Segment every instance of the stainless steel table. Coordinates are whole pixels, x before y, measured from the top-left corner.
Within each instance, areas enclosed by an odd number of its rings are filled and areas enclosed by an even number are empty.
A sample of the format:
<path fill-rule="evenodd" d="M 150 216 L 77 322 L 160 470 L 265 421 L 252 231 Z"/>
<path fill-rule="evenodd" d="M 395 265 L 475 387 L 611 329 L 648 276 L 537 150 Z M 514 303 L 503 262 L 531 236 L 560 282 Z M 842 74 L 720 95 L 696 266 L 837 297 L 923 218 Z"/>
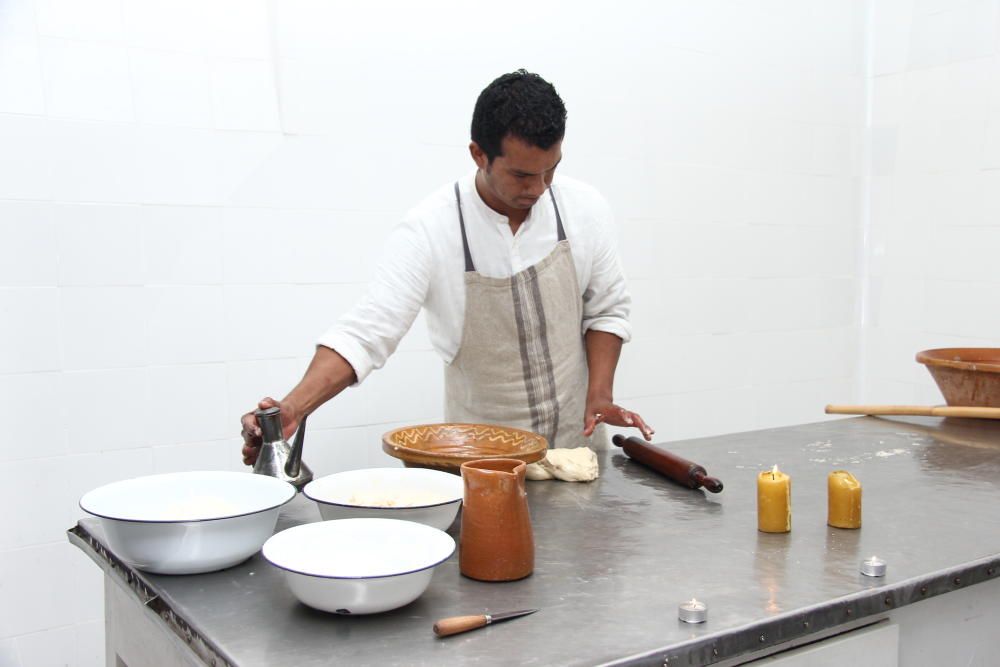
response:
<path fill-rule="evenodd" d="M 736 664 L 874 623 L 908 623 L 893 632 L 906 644 L 900 650 L 932 662 L 939 655 L 958 656 L 948 643 L 976 652 L 1000 650 L 996 630 L 1000 622 L 1000 422 L 911 418 L 883 419 L 867 417 L 670 443 L 664 446 L 701 464 L 726 483 L 719 496 L 679 487 L 613 449 L 601 454 L 601 478 L 590 484 L 529 482 L 529 497 L 536 537 L 536 565 L 534 575 L 517 583 L 489 584 L 461 577 L 456 556 L 438 568 L 427 592 L 413 604 L 379 616 L 349 617 L 319 613 L 296 602 L 278 572 L 258 555 L 229 570 L 196 576 L 158 576 L 138 572 L 123 563 L 106 547 L 98 520 L 82 519 L 68 536 L 107 573 L 109 662 L 137 667 L 155 650 L 158 665 L 167 651 L 137 628 L 119 626 L 143 616 L 185 654 L 179 664 L 244 665 L 555 665 L 632 664 L 665 665 Z M 764 534 L 756 531 L 756 473 L 775 464 L 792 476 L 792 533 Z M 843 531 L 826 526 L 826 475 L 833 469 L 849 469 L 863 484 L 863 528 Z M 445 639 L 435 639 L 430 627 L 438 617 L 541 607 L 536 615 Z M 320 519 L 317 509 L 300 496 L 284 509 L 278 528 Z M 677 604 L 694 597 L 709 604 L 708 623 L 690 626 L 677 620 Z M 874 554 L 888 561 L 887 577 L 875 579 L 859 575 L 859 561 Z M 948 599 L 958 611 L 934 602 Z"/>

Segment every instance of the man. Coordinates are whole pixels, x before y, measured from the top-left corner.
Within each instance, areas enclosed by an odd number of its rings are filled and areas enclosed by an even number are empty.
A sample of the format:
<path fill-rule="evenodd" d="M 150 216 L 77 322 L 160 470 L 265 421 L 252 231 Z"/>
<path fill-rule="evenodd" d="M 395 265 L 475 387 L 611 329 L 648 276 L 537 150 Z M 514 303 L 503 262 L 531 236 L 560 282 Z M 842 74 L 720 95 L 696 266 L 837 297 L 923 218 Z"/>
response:
<path fill-rule="evenodd" d="M 498 78 L 480 93 L 473 114 L 470 149 L 477 171 L 432 194 L 410 212 L 392 234 L 369 295 L 324 335 L 302 380 L 280 403 L 265 397 L 259 407 L 280 406 L 287 438 L 303 417 L 386 362 L 422 307 L 426 309 L 431 342 L 446 363 L 445 420 L 452 422 L 498 423 L 544 434 L 550 447 L 574 447 L 592 442 L 599 423 L 638 427 L 648 441 L 654 432 L 638 415 L 613 403 L 613 381 L 621 346 L 630 337 L 629 298 L 615 248 L 609 208 L 601 196 L 587 185 L 555 174 L 562 155 L 566 110 L 554 87 L 537 75 L 521 70 Z M 260 430 L 251 411 L 242 417 L 244 463 L 253 464 L 260 445 Z"/>

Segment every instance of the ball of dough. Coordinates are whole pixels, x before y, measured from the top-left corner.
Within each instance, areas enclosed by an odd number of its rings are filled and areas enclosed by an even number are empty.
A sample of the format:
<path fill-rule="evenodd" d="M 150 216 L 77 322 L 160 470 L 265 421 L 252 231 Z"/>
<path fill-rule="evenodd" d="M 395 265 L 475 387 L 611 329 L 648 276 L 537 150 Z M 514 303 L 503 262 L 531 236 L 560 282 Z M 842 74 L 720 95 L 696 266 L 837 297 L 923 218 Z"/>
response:
<path fill-rule="evenodd" d="M 525 476 L 527 480 L 534 481 L 541 481 L 554 479 L 552 475 L 542 464 L 546 459 L 542 459 L 541 461 L 528 464 L 526 468 Z"/>
<path fill-rule="evenodd" d="M 538 462 L 528 465 L 526 471 L 526 478 L 534 481 L 553 479 L 574 482 L 592 481 L 599 476 L 599 470 L 596 453 L 588 447 L 579 447 L 575 448 L 559 448 L 549 450 L 545 458 Z"/>

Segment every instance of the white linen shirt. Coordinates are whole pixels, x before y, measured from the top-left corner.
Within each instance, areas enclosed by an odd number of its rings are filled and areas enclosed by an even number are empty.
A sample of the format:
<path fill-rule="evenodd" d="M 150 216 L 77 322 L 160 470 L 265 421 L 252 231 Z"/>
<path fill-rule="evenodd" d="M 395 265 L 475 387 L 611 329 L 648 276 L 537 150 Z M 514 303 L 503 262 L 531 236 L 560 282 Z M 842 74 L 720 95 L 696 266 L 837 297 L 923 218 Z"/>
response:
<path fill-rule="evenodd" d="M 335 350 L 351 364 L 360 384 L 373 370 L 383 366 L 413 322 L 422 307 L 426 308 L 430 342 L 447 364 L 455 358 L 461 344 L 465 313 L 464 254 L 453 182 L 437 190 L 405 215 L 403 221 L 393 230 L 367 296 L 318 339 L 318 344 Z M 632 335 L 628 315 L 631 301 L 617 254 L 612 216 L 606 201 L 593 187 L 558 174 L 551 184 L 571 249 L 583 303 L 582 335 L 590 329 L 613 333 L 627 342 Z M 525 222 L 512 235 L 507 218 L 488 207 L 477 192 L 474 172 L 459 180 L 467 237 L 475 269 L 484 276 L 506 278 L 532 266 L 552 252 L 557 241 L 556 216 L 548 191 L 533 206 Z"/>

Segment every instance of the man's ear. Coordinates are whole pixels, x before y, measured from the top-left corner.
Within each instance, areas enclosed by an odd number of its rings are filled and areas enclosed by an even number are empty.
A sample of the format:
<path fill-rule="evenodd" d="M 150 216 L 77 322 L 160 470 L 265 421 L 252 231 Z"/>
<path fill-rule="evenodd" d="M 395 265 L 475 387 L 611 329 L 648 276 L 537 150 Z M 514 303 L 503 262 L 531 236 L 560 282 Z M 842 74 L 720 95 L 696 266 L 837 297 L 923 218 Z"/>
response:
<path fill-rule="evenodd" d="M 470 155 L 480 170 L 486 171 L 489 163 L 487 155 L 475 141 L 471 141 L 469 147 Z"/>

